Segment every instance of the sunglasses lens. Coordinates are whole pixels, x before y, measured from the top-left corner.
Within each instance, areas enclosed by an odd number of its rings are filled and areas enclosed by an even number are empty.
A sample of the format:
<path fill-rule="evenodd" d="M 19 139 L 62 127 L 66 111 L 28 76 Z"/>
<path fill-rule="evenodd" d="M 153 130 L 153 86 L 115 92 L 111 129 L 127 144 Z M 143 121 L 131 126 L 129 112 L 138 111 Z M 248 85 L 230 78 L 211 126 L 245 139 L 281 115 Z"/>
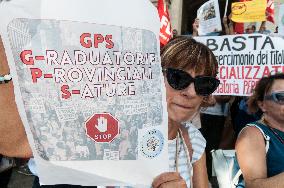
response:
<path fill-rule="evenodd" d="M 280 93 L 275 93 L 275 96 L 278 102 L 280 103 L 284 103 L 284 92 Z"/>
<path fill-rule="evenodd" d="M 219 81 L 219 80 L 213 77 L 197 77 L 195 80 L 195 87 L 196 93 L 203 96 L 207 96 L 213 93 L 217 88 L 220 82 Z"/>
<path fill-rule="evenodd" d="M 193 80 L 190 76 L 190 75 L 185 72 L 181 70 L 169 68 L 167 70 L 167 80 L 170 86 L 175 89 L 177 90 L 181 90 L 186 88 Z"/>
<path fill-rule="evenodd" d="M 220 83 L 219 80 L 213 77 L 205 76 L 199 76 L 195 78 L 193 78 L 186 72 L 178 69 L 168 68 L 167 71 L 167 80 L 170 86 L 175 89 L 178 90 L 182 90 L 186 88 L 190 85 L 190 83 L 194 82 L 196 92 L 198 95 L 207 96 L 211 94 L 215 91 L 219 84 Z"/>

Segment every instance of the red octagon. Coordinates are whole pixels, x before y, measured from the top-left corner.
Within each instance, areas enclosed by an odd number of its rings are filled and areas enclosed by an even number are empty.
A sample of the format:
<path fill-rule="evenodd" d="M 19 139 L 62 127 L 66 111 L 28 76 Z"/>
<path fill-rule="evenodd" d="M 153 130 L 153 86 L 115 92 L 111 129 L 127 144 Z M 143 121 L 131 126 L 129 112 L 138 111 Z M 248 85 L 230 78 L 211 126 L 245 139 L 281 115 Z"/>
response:
<path fill-rule="evenodd" d="M 91 117 L 85 122 L 85 127 L 87 136 L 91 138 L 93 140 L 97 142 L 103 143 L 107 143 L 112 142 L 115 137 L 119 134 L 119 123 L 117 119 L 113 117 L 110 113 L 97 113 L 99 114 L 95 114 Z"/>

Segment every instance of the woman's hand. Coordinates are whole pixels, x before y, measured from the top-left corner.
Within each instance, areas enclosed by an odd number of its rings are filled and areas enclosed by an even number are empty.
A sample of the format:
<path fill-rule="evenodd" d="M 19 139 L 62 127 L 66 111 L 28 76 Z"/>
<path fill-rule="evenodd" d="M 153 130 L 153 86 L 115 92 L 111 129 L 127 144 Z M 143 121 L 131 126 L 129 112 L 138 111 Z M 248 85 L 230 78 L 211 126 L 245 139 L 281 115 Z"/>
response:
<path fill-rule="evenodd" d="M 216 100 L 214 96 L 212 95 L 209 96 L 204 98 L 202 102 L 201 106 L 207 108 L 205 107 L 210 107 L 215 105 L 216 104 Z"/>
<path fill-rule="evenodd" d="M 185 181 L 180 175 L 178 172 L 165 172 L 156 177 L 153 182 L 152 185 L 153 188 L 187 188 L 186 182 Z"/>
<path fill-rule="evenodd" d="M 197 17 L 192 25 L 193 32 L 193 36 L 198 36 L 198 30 L 199 24 L 199 20 Z"/>

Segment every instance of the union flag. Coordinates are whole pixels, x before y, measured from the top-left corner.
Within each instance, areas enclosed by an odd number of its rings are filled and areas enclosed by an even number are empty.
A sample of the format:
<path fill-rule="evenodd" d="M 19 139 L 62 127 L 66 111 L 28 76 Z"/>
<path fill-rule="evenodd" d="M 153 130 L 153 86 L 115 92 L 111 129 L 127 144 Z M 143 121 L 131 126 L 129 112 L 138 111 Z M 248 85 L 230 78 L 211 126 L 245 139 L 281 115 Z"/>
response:
<path fill-rule="evenodd" d="M 157 7 L 160 20 L 160 34 L 159 36 L 161 45 L 166 45 L 172 36 L 172 30 L 171 28 L 170 19 L 167 6 L 164 2 L 163 0 L 158 0 L 158 4 Z"/>

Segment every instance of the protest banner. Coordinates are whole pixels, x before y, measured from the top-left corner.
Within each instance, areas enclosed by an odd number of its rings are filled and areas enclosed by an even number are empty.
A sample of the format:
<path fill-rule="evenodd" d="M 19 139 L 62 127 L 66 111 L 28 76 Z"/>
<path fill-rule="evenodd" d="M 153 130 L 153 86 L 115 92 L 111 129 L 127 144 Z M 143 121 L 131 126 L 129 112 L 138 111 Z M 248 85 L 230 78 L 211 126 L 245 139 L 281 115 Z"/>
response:
<path fill-rule="evenodd" d="M 226 95 L 247 96 L 251 95 L 253 89 L 260 78 L 279 72 L 284 72 L 284 39 L 279 37 L 273 37 L 268 35 L 256 34 L 252 34 L 248 35 L 232 35 L 209 37 L 196 37 L 197 40 L 207 45 L 212 50 L 216 57 L 219 65 L 218 79 L 221 81 L 219 86 L 214 94 L 219 95 Z"/>
<path fill-rule="evenodd" d="M 222 30 L 221 22 L 220 17 L 219 5 L 218 0 L 212 0 L 205 2 L 197 11 L 197 17 L 199 20 L 198 34 L 201 36 L 201 35 L 205 35 L 209 33 L 216 32 L 218 32 Z"/>
<path fill-rule="evenodd" d="M 97 185 L 112 185 L 149 186 L 157 175 L 168 170 L 167 129 L 167 115 L 164 84 L 159 55 L 159 19 L 157 11 L 151 2 L 142 0 L 126 0 L 120 1 L 102 0 L 87 0 L 83 2 L 75 0 L 19 0 L 1 2 L 0 11 L 0 32 L 4 45 L 13 81 L 17 106 L 31 145 L 41 183 L 49 185 L 58 184 L 70 184 L 90 186 Z M 153 122 L 153 113 L 156 117 Z"/>
<path fill-rule="evenodd" d="M 267 5 L 267 4 L 266 0 L 254 0 L 250 1 L 238 2 L 232 3 L 231 9 L 232 11 L 232 18 L 231 16 L 232 21 L 239 23 L 250 22 L 257 22 L 266 21 L 266 17 L 265 13 Z"/>

